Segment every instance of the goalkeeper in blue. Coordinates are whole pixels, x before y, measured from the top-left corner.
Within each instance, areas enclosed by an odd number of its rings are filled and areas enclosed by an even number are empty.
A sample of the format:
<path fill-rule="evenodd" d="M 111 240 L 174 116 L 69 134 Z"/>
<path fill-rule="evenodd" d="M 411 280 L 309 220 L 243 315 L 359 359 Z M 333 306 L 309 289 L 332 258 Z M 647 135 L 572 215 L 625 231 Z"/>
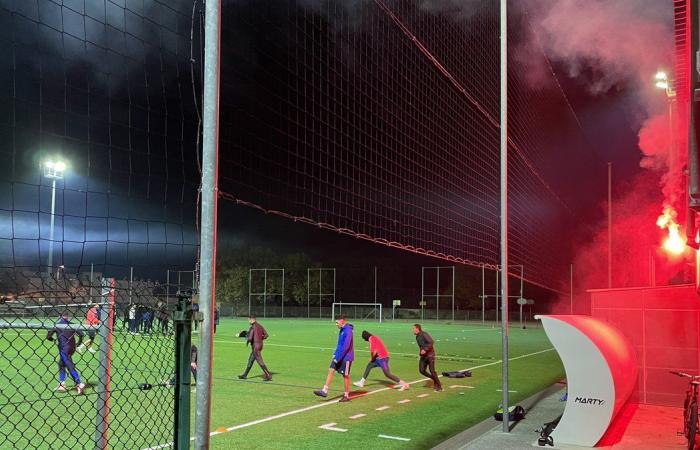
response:
<path fill-rule="evenodd" d="M 67 329 L 62 327 L 62 328 L 49 329 L 46 339 L 50 341 L 56 340 L 59 356 L 58 360 L 59 372 L 59 384 L 55 391 L 60 392 L 67 392 L 65 384 L 66 372 L 67 370 L 75 383 L 78 394 L 82 394 L 86 386 L 81 380 L 71 356 L 76 352 L 76 346 L 81 344 L 83 340 L 83 331 Z M 63 312 L 56 325 L 65 325 L 70 324 L 70 316 L 67 312 Z M 78 341 L 76 345 L 76 333 L 78 337 Z"/>

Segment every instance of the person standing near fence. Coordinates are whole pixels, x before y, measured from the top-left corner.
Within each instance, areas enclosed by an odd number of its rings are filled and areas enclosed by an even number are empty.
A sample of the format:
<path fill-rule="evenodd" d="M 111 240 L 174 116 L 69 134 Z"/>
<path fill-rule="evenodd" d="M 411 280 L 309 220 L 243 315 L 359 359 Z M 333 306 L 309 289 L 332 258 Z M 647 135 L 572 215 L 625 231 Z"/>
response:
<path fill-rule="evenodd" d="M 132 334 L 136 334 L 137 328 L 136 315 L 137 317 L 137 308 L 135 304 L 131 304 L 129 307 L 128 312 L 129 328 L 129 332 Z"/>
<path fill-rule="evenodd" d="M 428 333 L 422 330 L 421 324 L 413 324 L 413 333 L 416 337 L 416 341 L 419 347 L 419 353 L 420 357 L 419 362 L 419 372 L 423 375 L 433 380 L 434 384 L 433 386 L 435 391 L 439 392 L 443 390 L 435 369 L 435 358 L 434 341 Z M 429 368 L 430 374 L 425 370 Z"/>
<path fill-rule="evenodd" d="M 389 353 L 381 339 L 365 330 L 361 333 L 364 340 L 369 342 L 370 350 L 370 361 L 366 367 L 363 377 L 358 382 L 352 383 L 362 389 L 371 370 L 376 367 L 380 367 L 386 377 L 400 385 L 399 390 L 402 391 L 409 388 L 409 384 L 400 379 L 391 373 L 389 366 Z"/>
<path fill-rule="evenodd" d="M 83 332 L 64 328 L 61 329 L 55 328 L 48 331 L 46 339 L 50 341 L 54 341 L 54 336 L 57 335 L 57 345 L 59 356 L 58 360 L 59 370 L 59 384 L 55 391 L 60 392 L 66 392 L 65 379 L 67 370 L 75 383 L 78 394 L 82 394 L 85 389 L 85 385 L 81 380 L 71 356 L 76 352 L 76 342 L 75 335 L 78 334 L 78 345 L 82 344 L 83 336 Z M 70 324 L 70 313 L 63 312 L 56 325 L 66 325 Z"/>
<path fill-rule="evenodd" d="M 86 348 L 90 353 L 96 353 L 92 346 L 97 334 L 97 329 L 89 329 L 87 332 L 88 338 L 85 342 L 78 346 L 76 350 L 79 353 L 83 352 Z M 101 324 L 99 316 L 98 307 L 99 306 L 95 305 L 89 309 L 86 315 L 86 324 L 92 326 L 97 326 Z"/>
<path fill-rule="evenodd" d="M 165 335 L 168 334 L 168 318 L 167 303 L 161 302 L 158 312 L 160 324 L 160 329 L 161 333 Z"/>
<path fill-rule="evenodd" d="M 329 369 L 326 381 L 322 389 L 314 391 L 315 395 L 325 398 L 328 394 L 328 389 L 336 371 L 343 375 L 345 391 L 343 397 L 338 401 L 345 402 L 350 400 L 349 394 L 351 381 L 350 378 L 350 371 L 352 363 L 354 359 L 353 326 L 346 322 L 346 316 L 341 314 L 336 317 L 336 326 L 340 329 L 339 333 L 337 346 Z"/>
<path fill-rule="evenodd" d="M 267 368 L 261 354 L 263 347 L 263 341 L 269 337 L 264 327 L 258 323 L 255 315 L 251 314 L 249 317 L 249 321 L 250 327 L 246 335 L 247 339 L 246 345 L 251 345 L 251 351 L 246 368 L 243 374 L 238 376 L 239 379 L 246 379 L 255 361 L 257 362 L 263 371 L 263 381 L 271 381 L 272 377 L 270 372 Z"/>

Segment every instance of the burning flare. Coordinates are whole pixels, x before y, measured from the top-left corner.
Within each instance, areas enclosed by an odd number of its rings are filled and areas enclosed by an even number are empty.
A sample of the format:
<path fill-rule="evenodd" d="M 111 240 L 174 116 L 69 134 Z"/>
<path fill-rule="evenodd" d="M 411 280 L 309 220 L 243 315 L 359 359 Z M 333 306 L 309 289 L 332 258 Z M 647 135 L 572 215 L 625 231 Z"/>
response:
<path fill-rule="evenodd" d="M 659 228 L 668 230 L 668 237 L 663 242 L 662 247 L 668 252 L 675 255 L 681 255 L 685 250 L 686 241 L 681 235 L 679 230 L 680 228 L 679 224 L 675 220 L 677 213 L 673 207 L 667 206 L 663 209 L 663 213 L 658 218 L 656 223 Z"/>

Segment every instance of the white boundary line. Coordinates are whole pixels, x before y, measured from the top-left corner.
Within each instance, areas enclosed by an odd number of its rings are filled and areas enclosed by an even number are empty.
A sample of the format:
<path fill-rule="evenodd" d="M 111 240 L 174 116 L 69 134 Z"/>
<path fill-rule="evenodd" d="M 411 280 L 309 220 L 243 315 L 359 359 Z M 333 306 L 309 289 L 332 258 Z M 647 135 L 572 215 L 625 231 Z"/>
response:
<path fill-rule="evenodd" d="M 406 438 L 395 436 L 394 436 L 379 434 L 378 437 L 381 438 L 396 440 L 403 441 L 408 441 L 412 440 L 410 438 Z"/>
<path fill-rule="evenodd" d="M 368 414 L 360 413 L 349 417 L 349 419 L 353 420 L 358 419 L 362 417 L 364 417 Z"/>
<path fill-rule="evenodd" d="M 382 411 L 386 410 L 390 408 L 389 406 L 382 406 L 374 409 L 377 411 Z"/>
<path fill-rule="evenodd" d="M 340 399 L 328 401 L 323 403 L 319 403 L 306 407 L 282 413 L 242 424 L 226 428 L 227 432 L 245 428 L 285 417 L 328 406 L 338 403 Z M 554 348 L 547 349 L 511 358 L 508 361 L 512 361 L 548 352 L 554 350 Z M 462 370 L 474 370 L 499 364 L 503 361 L 501 359 L 493 362 L 472 367 Z M 370 391 L 357 397 L 362 397 L 393 389 L 390 387 L 386 387 Z M 169 443 L 147 448 L 146 450 L 156 450 L 164 448 L 172 447 L 173 443 Z M 407 383 L 414 384 L 430 380 L 428 378 L 423 378 Z M 224 433 L 221 432 L 211 432 L 210 436 Z M 194 436 L 189 440 L 194 442 Z"/>

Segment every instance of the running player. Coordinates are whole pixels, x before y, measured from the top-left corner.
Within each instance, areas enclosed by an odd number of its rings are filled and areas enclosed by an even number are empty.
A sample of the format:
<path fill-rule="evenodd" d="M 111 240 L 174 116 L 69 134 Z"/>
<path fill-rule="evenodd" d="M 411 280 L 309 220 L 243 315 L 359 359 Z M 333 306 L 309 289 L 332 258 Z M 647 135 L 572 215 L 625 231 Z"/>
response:
<path fill-rule="evenodd" d="M 423 375 L 433 380 L 434 384 L 433 386 L 435 391 L 439 392 L 443 390 L 435 369 L 435 360 L 434 341 L 430 335 L 427 332 L 423 331 L 420 324 L 413 324 L 413 333 L 416 337 L 416 341 L 419 347 L 420 358 L 419 363 L 419 372 Z M 429 367 L 430 373 L 425 370 Z"/>
<path fill-rule="evenodd" d="M 343 375 L 345 391 L 343 397 L 338 401 L 345 402 L 350 400 L 349 394 L 351 381 L 350 378 L 350 370 L 354 357 L 353 332 L 353 326 L 347 323 L 345 315 L 338 315 L 336 321 L 336 326 L 340 329 L 337 346 L 330 366 L 325 384 L 322 390 L 315 390 L 314 394 L 325 398 L 328 394 L 328 389 L 336 371 Z"/>
<path fill-rule="evenodd" d="M 362 337 L 364 340 L 369 342 L 370 350 L 370 361 L 366 367 L 363 377 L 358 382 L 352 383 L 362 389 L 371 370 L 376 367 L 380 367 L 387 378 L 399 384 L 399 390 L 402 391 L 409 388 L 409 384 L 400 379 L 391 373 L 389 366 L 389 354 L 382 340 L 377 336 L 373 335 L 366 331 L 362 331 Z"/>

